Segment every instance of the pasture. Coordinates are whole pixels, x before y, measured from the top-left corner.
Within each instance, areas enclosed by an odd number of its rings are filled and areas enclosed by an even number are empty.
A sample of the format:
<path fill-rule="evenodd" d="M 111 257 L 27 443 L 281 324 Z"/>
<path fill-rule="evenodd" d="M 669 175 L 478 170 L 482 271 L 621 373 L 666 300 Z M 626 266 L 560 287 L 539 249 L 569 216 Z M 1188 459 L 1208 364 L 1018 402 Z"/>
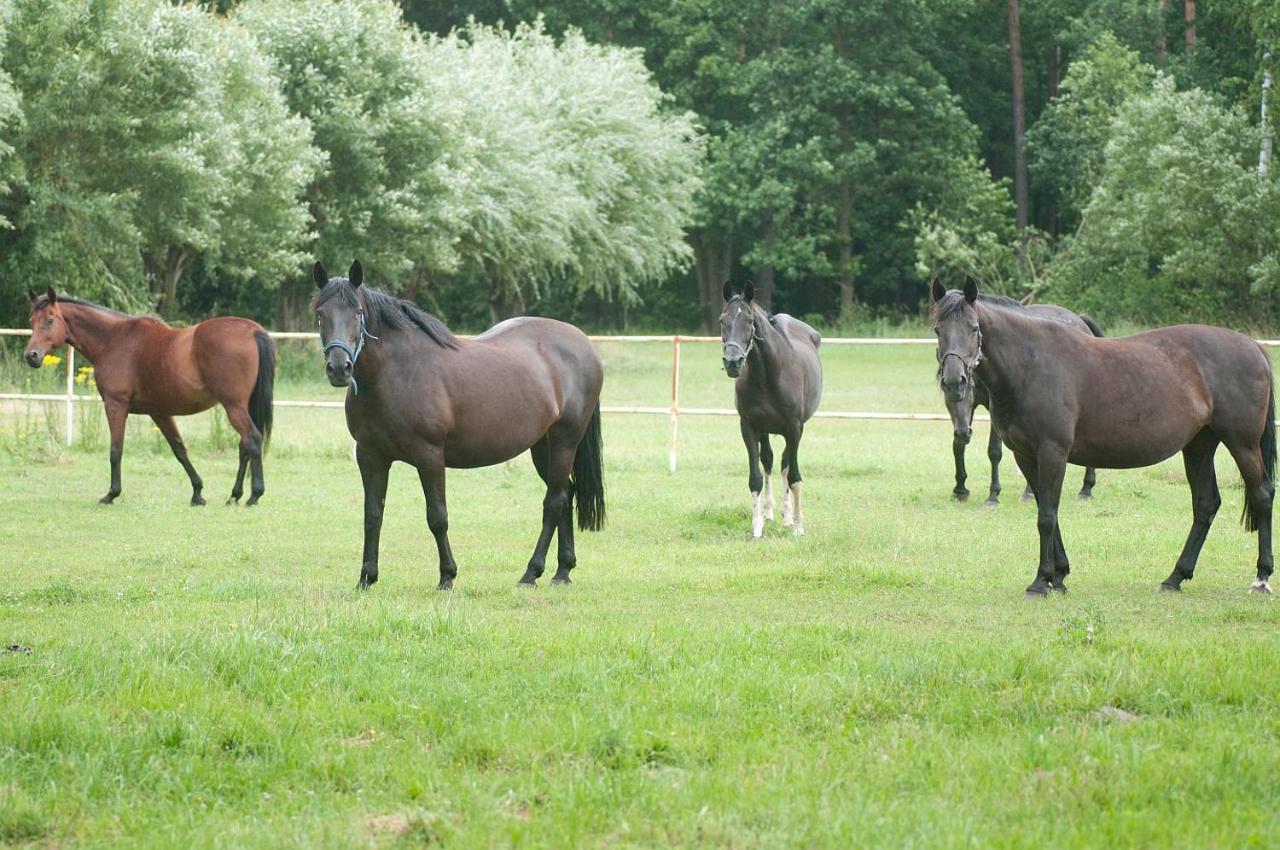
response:
<path fill-rule="evenodd" d="M 744 452 L 734 418 L 682 417 L 679 472 L 666 472 L 666 417 L 605 415 L 607 526 L 601 534 L 580 533 L 572 587 L 516 588 L 537 533 L 542 486 L 526 456 L 496 468 L 449 472 L 450 533 L 461 570 L 453 593 L 436 593 L 436 563 L 416 474 L 393 467 L 382 538 L 381 582 L 358 594 L 362 493 L 341 411 L 278 409 L 260 508 L 223 507 L 237 459 L 221 413 L 180 420 L 210 506 L 189 508 L 187 479 L 147 420 L 132 422 L 123 453 L 123 494 L 113 507 L 96 504 L 108 484 L 104 428 L 88 429 L 70 452 L 46 439 L 45 410 L 9 405 L 0 419 L 0 647 L 0 724 L 0 845 L 78 847 L 448 847 L 1267 846 L 1279 840 L 1280 606 L 1249 594 L 1256 538 L 1240 529 L 1241 483 L 1225 452 L 1217 458 L 1224 505 L 1184 594 L 1157 594 L 1190 526 L 1190 501 L 1179 458 L 1141 471 L 1101 471 L 1092 503 L 1063 499 L 1063 534 L 1074 565 L 1067 597 L 1023 599 L 1036 559 L 1034 508 L 1016 500 L 1023 481 L 1007 456 L 1003 506 L 984 510 L 986 424 L 977 424 L 969 456 L 971 502 L 953 503 L 949 423 L 812 421 L 802 448 L 807 537 L 773 525 L 752 545 Z M 825 409 L 943 411 L 931 348 L 824 348 Z M 605 404 L 664 404 L 669 392 L 669 346 L 605 345 Z M 732 391 L 713 345 L 684 349 L 683 405 L 731 407 Z M 315 349 L 283 355 L 277 398 L 334 398 Z M 1070 469 L 1066 493 L 1078 489 L 1081 470 Z M 22 380 L 58 382 L 58 370 Z"/>

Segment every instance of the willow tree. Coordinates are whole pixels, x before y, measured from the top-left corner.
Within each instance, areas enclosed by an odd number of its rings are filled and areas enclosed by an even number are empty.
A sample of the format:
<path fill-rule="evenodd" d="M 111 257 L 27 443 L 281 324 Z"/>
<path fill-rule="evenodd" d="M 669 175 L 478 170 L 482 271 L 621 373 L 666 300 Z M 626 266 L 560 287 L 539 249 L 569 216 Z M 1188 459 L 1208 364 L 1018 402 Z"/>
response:
<path fill-rule="evenodd" d="M 660 279 L 686 262 L 690 254 L 683 232 L 691 221 L 702 148 L 690 116 L 670 110 L 637 51 L 589 44 L 578 31 L 569 31 L 558 45 L 538 24 L 509 30 L 474 26 L 434 42 L 427 56 L 432 99 L 445 106 L 451 128 L 468 142 L 453 163 L 459 170 L 456 199 L 462 216 L 457 246 L 462 275 L 484 279 L 493 320 L 522 312 L 525 302 L 553 282 L 621 302 L 637 300 L 643 282 Z"/>

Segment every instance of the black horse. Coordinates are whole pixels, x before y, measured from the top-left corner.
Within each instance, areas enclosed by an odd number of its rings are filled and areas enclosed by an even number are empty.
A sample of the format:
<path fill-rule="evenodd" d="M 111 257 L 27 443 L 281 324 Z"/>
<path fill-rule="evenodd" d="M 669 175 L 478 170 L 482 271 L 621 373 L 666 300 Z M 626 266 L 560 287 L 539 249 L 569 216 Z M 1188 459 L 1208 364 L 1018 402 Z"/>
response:
<path fill-rule="evenodd" d="M 408 302 L 363 285 L 362 267 L 355 261 L 347 278 L 329 278 L 322 264 L 314 265 L 314 279 L 319 291 L 312 303 L 326 357 L 326 372 L 333 386 L 349 386 L 345 408 L 364 488 L 364 551 L 359 586 L 365 588 L 377 581 L 379 539 L 390 464 L 400 460 L 417 468 L 427 504 L 427 522 L 439 550 L 439 590 L 451 589 L 457 571 L 447 534 L 445 468 L 471 468 L 501 463 L 529 449 L 539 475 L 547 485 L 542 514 L 542 529 L 520 584 L 532 586 L 543 573 L 550 540 L 558 530 L 558 569 L 552 582 L 568 583 L 575 564 L 573 506 L 576 496 L 579 529 L 599 530 L 605 519 L 599 398 L 603 379 L 602 363 L 587 336 L 571 325 L 545 318 L 516 318 L 501 323 L 471 341 L 459 339 L 439 320 Z"/>
<path fill-rule="evenodd" d="M 988 391 L 979 379 L 970 383 L 965 382 L 959 399 L 946 398 L 946 405 L 953 424 L 953 449 L 956 481 L 952 496 L 959 501 L 965 501 L 971 493 L 966 486 L 965 451 L 972 435 L 972 422 L 975 410 L 979 405 L 991 411 Z M 1086 334 L 1102 338 L 1103 332 L 1092 319 L 1056 305 L 1040 304 L 1025 306 L 1010 297 L 979 295 L 979 299 L 1026 311 L 1035 317 L 1048 321 L 1055 321 Z M 984 504 L 988 506 L 998 505 L 1001 488 L 999 469 L 1003 454 L 999 424 L 993 417 L 990 430 L 987 453 L 991 466 L 991 477 L 988 497 Z M 1096 470 L 1090 466 L 1085 472 L 1083 484 L 1078 496 L 1081 500 L 1090 498 L 1096 482 Z M 1033 497 L 1029 483 L 1022 496 L 1025 502 Z"/>
<path fill-rule="evenodd" d="M 787 487 L 783 497 L 783 521 L 797 536 L 804 533 L 801 503 L 801 478 L 797 453 L 805 422 L 813 416 L 821 399 L 822 373 L 819 355 L 820 334 L 807 324 L 783 313 L 770 316 L 754 302 L 754 285 L 747 283 L 741 295 L 734 294 L 731 283 L 726 281 L 723 291 L 725 303 L 720 319 L 723 347 L 723 365 L 728 375 L 735 378 L 735 400 L 749 460 L 749 486 L 753 499 L 753 539 L 762 537 L 764 520 L 773 520 L 774 504 L 770 480 L 774 460 L 768 434 L 780 434 L 785 441 L 780 468 Z"/>
<path fill-rule="evenodd" d="M 1246 498 L 1243 520 L 1247 529 L 1258 531 L 1257 573 L 1250 590 L 1270 593 L 1269 578 L 1272 572 L 1271 521 L 1277 455 L 1273 374 L 1270 359 L 1254 340 L 1230 330 L 1200 325 L 1178 325 L 1115 340 L 1082 335 L 1059 324 L 1032 319 L 1025 312 L 979 299 L 976 285 L 969 282 L 963 292 L 933 287 L 933 314 L 940 358 L 939 380 L 948 397 L 959 398 L 964 383 L 978 379 L 988 388 L 995 418 L 1003 425 L 1005 441 L 1035 493 L 1038 507 L 1039 565 L 1027 595 L 1044 595 L 1050 590 L 1064 591 L 1069 567 L 1057 515 L 1066 463 L 1106 468 L 1127 468 L 1153 465 L 1181 450 L 1192 495 L 1193 525 L 1172 573 L 1160 586 L 1175 591 L 1192 577 L 1199 553 L 1220 503 L 1213 458 L 1219 444 L 1225 444 L 1243 477 Z"/>

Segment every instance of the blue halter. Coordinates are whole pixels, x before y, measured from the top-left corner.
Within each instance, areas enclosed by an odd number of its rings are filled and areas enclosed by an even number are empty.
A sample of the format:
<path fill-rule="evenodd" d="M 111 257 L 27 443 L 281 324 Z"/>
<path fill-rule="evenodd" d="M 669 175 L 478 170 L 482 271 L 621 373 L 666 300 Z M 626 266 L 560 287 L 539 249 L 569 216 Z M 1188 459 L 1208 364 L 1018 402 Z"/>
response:
<path fill-rule="evenodd" d="M 341 350 L 348 354 L 352 369 L 352 373 L 350 382 L 354 395 L 358 395 L 358 385 L 354 371 L 357 360 L 365 345 L 366 339 L 380 340 L 368 331 L 365 321 L 365 311 L 361 308 L 358 313 L 360 332 L 354 349 L 344 341 L 337 339 L 333 339 L 324 346 L 322 353 L 326 355 L 329 350 L 336 348 Z"/>

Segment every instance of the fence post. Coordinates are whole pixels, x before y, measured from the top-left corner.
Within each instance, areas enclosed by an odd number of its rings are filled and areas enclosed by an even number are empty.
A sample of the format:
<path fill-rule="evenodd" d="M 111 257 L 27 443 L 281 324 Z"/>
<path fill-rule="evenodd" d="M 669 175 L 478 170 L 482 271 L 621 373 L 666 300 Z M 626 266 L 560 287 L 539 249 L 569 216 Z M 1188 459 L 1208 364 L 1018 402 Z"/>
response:
<path fill-rule="evenodd" d="M 672 381 L 672 389 L 670 415 L 669 457 L 669 472 L 675 473 L 677 466 L 677 440 L 679 401 L 680 344 L 680 336 L 676 334 L 673 338 Z"/>
<path fill-rule="evenodd" d="M 73 442 L 74 400 L 75 350 L 72 346 L 67 345 L 67 354 L 66 399 L 66 445 L 71 448 Z"/>

